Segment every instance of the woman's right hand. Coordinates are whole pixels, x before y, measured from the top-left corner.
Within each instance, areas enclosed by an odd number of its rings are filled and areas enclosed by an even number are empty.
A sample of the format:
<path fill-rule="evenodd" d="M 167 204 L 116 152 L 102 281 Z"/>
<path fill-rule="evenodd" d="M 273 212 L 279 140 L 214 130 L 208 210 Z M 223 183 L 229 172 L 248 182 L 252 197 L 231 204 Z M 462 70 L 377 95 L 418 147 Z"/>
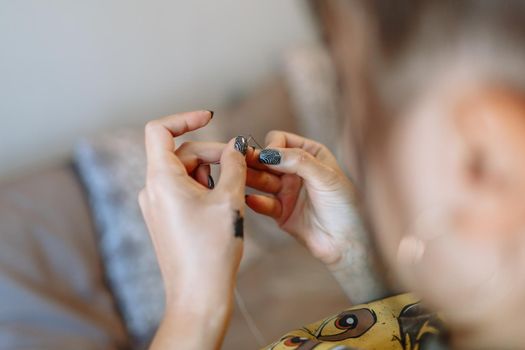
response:
<path fill-rule="evenodd" d="M 306 246 L 312 255 L 320 260 L 334 272 L 343 275 L 338 278 L 343 285 L 349 282 L 354 284 L 347 292 L 354 301 L 360 301 L 377 294 L 378 284 L 375 280 L 372 267 L 370 239 L 364 229 L 358 206 L 358 197 L 354 185 L 339 166 L 334 156 L 326 146 L 312 140 L 290 133 L 279 131 L 271 131 L 266 138 L 266 148 L 247 157 L 249 166 L 265 169 L 276 174 L 281 174 L 281 185 L 267 195 L 253 194 L 246 197 L 246 204 L 256 212 L 273 218 L 282 229 L 293 236 Z M 342 279 L 353 279 L 343 283 Z"/>

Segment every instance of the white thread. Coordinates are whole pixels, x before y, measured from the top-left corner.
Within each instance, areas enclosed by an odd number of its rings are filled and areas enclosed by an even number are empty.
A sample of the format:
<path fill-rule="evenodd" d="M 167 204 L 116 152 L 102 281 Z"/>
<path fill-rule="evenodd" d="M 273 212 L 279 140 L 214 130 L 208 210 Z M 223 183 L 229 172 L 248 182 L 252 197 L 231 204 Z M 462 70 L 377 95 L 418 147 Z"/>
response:
<path fill-rule="evenodd" d="M 258 344 L 261 348 L 267 345 L 267 343 L 262 333 L 257 326 L 254 320 L 249 313 L 242 297 L 240 293 L 236 287 L 234 293 L 237 305 L 243 317 L 246 322 L 249 329 Z"/>

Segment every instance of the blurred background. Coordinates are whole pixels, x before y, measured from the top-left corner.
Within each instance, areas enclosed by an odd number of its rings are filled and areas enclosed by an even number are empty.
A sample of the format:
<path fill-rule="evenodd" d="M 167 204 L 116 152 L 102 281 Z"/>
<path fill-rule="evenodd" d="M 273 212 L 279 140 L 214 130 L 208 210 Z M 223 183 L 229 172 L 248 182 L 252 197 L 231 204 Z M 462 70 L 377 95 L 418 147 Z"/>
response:
<path fill-rule="evenodd" d="M 103 1 L 31 0 L 13 1 L 1 0 L 0 5 L 0 113 L 3 122 L 0 131 L 0 177 L 17 174 L 20 170 L 68 155 L 78 137 L 95 131 L 128 123 L 142 124 L 147 120 L 180 111 L 202 108 L 217 109 L 239 99 L 271 74 L 276 72 L 284 50 L 290 46 L 314 42 L 316 34 L 306 3 L 299 1 L 255 0 L 193 1 L 156 1 L 122 0 Z"/>
<path fill-rule="evenodd" d="M 145 157 L 143 143 L 143 127 L 146 121 L 182 111 L 198 109 L 213 109 L 216 115 L 208 127 L 189 136 L 193 139 L 225 141 L 239 134 L 252 135 L 262 144 L 268 130 L 279 129 L 300 133 L 336 149 L 338 108 L 337 73 L 324 42 L 314 3 L 325 4 L 321 1 L 239 0 L 149 1 L 127 0 L 102 1 L 32 0 L 0 0 L 0 305 L 0 349 L 145 349 L 163 316 L 164 294 L 156 260 L 137 202 L 137 193 L 144 185 Z M 247 213 L 245 251 L 238 281 L 239 295 L 224 349 L 254 349 L 278 339 L 286 332 L 339 311 L 350 304 L 343 290 L 328 271 L 293 240 L 278 230 L 273 221 Z"/>

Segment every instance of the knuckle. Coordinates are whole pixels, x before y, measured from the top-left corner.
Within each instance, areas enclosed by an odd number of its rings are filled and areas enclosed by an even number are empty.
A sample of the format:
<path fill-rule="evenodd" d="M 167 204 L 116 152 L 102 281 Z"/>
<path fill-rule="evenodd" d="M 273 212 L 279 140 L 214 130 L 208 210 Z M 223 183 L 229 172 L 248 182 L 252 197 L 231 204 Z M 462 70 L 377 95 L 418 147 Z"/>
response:
<path fill-rule="evenodd" d="M 158 133 L 157 132 L 161 126 L 161 125 L 160 121 L 156 120 L 152 120 L 147 122 L 144 128 L 146 137 L 150 136 L 156 133 Z"/>
<path fill-rule="evenodd" d="M 140 190 L 138 194 L 137 199 L 138 202 L 141 207 L 144 206 L 144 205 L 146 201 L 146 192 L 145 188 L 144 188 Z"/>
<path fill-rule="evenodd" d="M 157 128 L 159 124 L 158 120 L 151 120 L 146 123 L 145 128 L 146 132 L 151 131 Z"/>
<path fill-rule="evenodd" d="M 148 177 L 147 186 L 147 192 L 150 196 L 150 198 L 157 198 L 159 194 L 162 194 L 165 190 L 166 186 L 162 183 L 164 182 L 160 180 L 158 175 L 154 175 L 149 178 Z"/>
<path fill-rule="evenodd" d="M 192 143 L 191 141 L 184 141 L 179 147 L 179 149 L 183 150 L 191 147 Z"/>
<path fill-rule="evenodd" d="M 340 173 L 335 169 L 331 167 L 324 165 L 323 166 L 324 170 L 326 173 L 328 178 L 335 179 L 339 179 L 340 177 Z"/>
<path fill-rule="evenodd" d="M 319 142 L 315 142 L 315 144 L 318 148 L 318 152 L 317 153 L 323 152 L 330 153 L 331 153 L 331 152 L 327 146 Z"/>
<path fill-rule="evenodd" d="M 297 160 L 298 164 L 304 164 L 311 161 L 312 159 L 312 155 L 309 153 L 303 150 L 296 150 L 295 153 L 296 151 Z"/>
<path fill-rule="evenodd" d="M 335 169 L 331 167 L 324 165 L 322 165 L 324 174 L 324 180 L 327 186 L 339 186 L 343 181 L 343 177 L 341 173 Z"/>
<path fill-rule="evenodd" d="M 238 156 L 236 153 L 234 157 L 232 157 L 230 166 L 234 167 L 235 169 L 244 170 L 245 170 L 246 166 L 246 162 L 244 158 L 239 152 Z"/>
<path fill-rule="evenodd" d="M 271 181 L 270 176 L 266 174 L 262 174 L 260 179 L 261 185 L 263 188 L 267 188 L 270 187 L 271 183 Z"/>
<path fill-rule="evenodd" d="M 187 153 L 191 150 L 193 142 L 187 141 L 182 142 L 176 151 L 177 155 L 181 156 Z"/>

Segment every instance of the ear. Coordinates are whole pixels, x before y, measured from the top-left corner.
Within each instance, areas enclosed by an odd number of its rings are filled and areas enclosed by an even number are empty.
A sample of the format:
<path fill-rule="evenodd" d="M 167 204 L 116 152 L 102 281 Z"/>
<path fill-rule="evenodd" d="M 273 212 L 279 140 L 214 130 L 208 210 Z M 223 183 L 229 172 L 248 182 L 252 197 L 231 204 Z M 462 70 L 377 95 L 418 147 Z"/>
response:
<path fill-rule="evenodd" d="M 458 133 L 466 155 L 462 162 L 460 178 L 464 201 L 456 210 L 454 221 L 457 231 L 472 238 L 501 240 L 510 235 L 520 234 L 525 228 L 525 96 L 512 90 L 499 88 L 491 88 L 475 91 L 460 98 L 452 115 Z"/>

